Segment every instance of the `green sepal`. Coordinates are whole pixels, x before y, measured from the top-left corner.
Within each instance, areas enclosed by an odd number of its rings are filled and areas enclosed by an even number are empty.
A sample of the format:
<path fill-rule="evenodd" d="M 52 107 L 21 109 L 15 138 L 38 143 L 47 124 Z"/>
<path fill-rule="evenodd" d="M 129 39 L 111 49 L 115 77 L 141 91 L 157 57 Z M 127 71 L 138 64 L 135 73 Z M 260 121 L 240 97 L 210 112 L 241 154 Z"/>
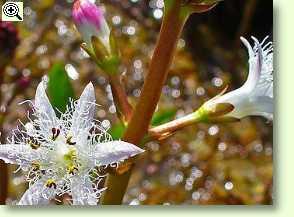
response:
<path fill-rule="evenodd" d="M 232 111 L 234 110 L 234 106 L 232 104 L 228 103 L 219 103 L 210 108 L 205 105 L 207 104 L 205 104 L 199 108 L 199 109 L 194 112 L 195 118 L 197 121 L 205 123 L 211 123 L 228 122 L 232 122 L 239 121 L 239 119 L 229 116 L 225 116 L 228 114 Z"/>
<path fill-rule="evenodd" d="M 93 47 L 94 53 L 97 59 L 97 60 L 101 61 L 105 59 L 110 56 L 110 54 L 108 50 L 99 38 L 95 36 L 92 36 L 91 41 Z"/>
<path fill-rule="evenodd" d="M 112 57 L 107 58 L 102 61 L 100 61 L 96 62 L 99 67 L 105 72 L 109 74 L 114 74 L 118 73 L 118 68 L 120 64 L 120 58 L 116 56 L 112 56 Z"/>
<path fill-rule="evenodd" d="M 92 44 L 92 48 L 89 48 L 86 44 L 82 43 L 81 47 L 95 62 L 105 73 L 112 74 L 118 73 L 118 68 L 121 62 L 119 52 L 116 41 L 113 34 L 112 30 L 109 38 L 110 46 L 110 52 L 98 37 L 93 36 L 91 40 Z"/>
<path fill-rule="evenodd" d="M 110 47 L 111 51 L 110 51 L 112 56 L 116 56 L 120 57 L 120 53 L 117 43 L 117 41 L 114 34 L 114 32 L 113 28 L 110 32 L 109 39 Z"/>
<path fill-rule="evenodd" d="M 89 48 L 86 43 L 82 43 L 80 46 L 92 59 L 96 61 L 97 59 L 92 49 Z"/>
<path fill-rule="evenodd" d="M 209 117 L 218 117 L 223 116 L 234 110 L 234 106 L 232 104 L 228 103 L 218 103 L 210 110 L 208 110 L 208 113 Z"/>

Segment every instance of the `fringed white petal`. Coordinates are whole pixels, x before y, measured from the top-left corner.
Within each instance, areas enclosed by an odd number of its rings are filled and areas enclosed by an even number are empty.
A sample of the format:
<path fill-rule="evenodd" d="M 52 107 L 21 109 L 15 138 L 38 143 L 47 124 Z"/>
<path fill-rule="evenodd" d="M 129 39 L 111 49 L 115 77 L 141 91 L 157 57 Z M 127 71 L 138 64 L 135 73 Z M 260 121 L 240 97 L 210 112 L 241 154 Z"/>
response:
<path fill-rule="evenodd" d="M 44 182 L 43 180 L 39 180 L 35 183 L 26 191 L 17 205 L 48 205 L 50 201 L 50 198 L 44 198 L 43 196 L 44 186 Z"/>
<path fill-rule="evenodd" d="M 47 138 L 51 137 L 52 133 L 51 134 L 52 128 L 57 127 L 58 123 L 58 120 L 54 111 L 47 96 L 45 91 L 45 87 L 43 82 L 41 82 L 38 86 L 36 91 L 34 107 L 36 111 L 37 120 L 40 130 L 45 138 Z"/>
<path fill-rule="evenodd" d="M 95 116 L 96 106 L 95 101 L 96 103 L 94 87 L 92 83 L 89 83 L 84 90 L 79 99 L 76 103 L 72 117 L 71 132 L 74 136 L 78 134 L 80 132 L 85 130 L 89 130 L 91 128 L 94 117 Z"/>
<path fill-rule="evenodd" d="M 261 48 L 258 43 L 258 48 L 256 53 L 252 48 L 250 44 L 245 38 L 241 37 L 240 39 L 247 48 L 249 55 L 249 70 L 248 77 L 244 85 L 243 84 L 243 88 L 245 88 L 249 91 L 253 91 L 256 86 L 259 80 L 260 74 L 261 74 L 262 62 L 262 55 Z"/>
<path fill-rule="evenodd" d="M 27 145 L 12 144 L 8 144 L 6 145 L 0 145 L 0 159 L 4 161 L 6 163 L 20 165 L 25 165 L 30 164 L 32 160 L 37 160 L 39 157 L 39 153 L 33 150 Z"/>
<path fill-rule="evenodd" d="M 270 42 L 266 43 L 268 38 L 267 36 L 260 45 L 261 46 L 262 46 L 261 52 L 262 50 L 262 65 L 260 77 L 257 85 L 255 91 L 256 89 L 255 94 L 259 96 L 267 96 L 273 98 L 273 49 L 272 42 Z M 256 44 L 255 49 L 258 49 L 258 46 Z"/>
<path fill-rule="evenodd" d="M 95 164 L 98 165 L 107 165 L 118 162 L 124 161 L 124 160 L 134 156 L 143 152 L 144 152 L 144 150 L 132 144 L 122 141 L 110 141 L 112 142 L 108 142 L 97 144 L 94 154 L 94 158 L 96 162 Z"/>
<path fill-rule="evenodd" d="M 96 193 L 93 188 L 92 183 L 88 176 L 84 176 L 86 177 L 73 177 L 71 180 L 71 193 L 72 197 L 73 205 L 97 205 L 97 202 Z"/>
<path fill-rule="evenodd" d="M 249 73 L 248 78 L 246 82 L 242 88 L 246 89 L 249 91 L 254 91 L 256 95 L 273 97 L 273 49 L 272 42 L 267 43 L 268 36 L 260 43 L 255 37 L 251 37 L 253 38 L 255 44 L 253 48 L 251 46 L 249 42 L 245 38 L 241 37 L 241 40 L 248 50 L 249 56 Z"/>

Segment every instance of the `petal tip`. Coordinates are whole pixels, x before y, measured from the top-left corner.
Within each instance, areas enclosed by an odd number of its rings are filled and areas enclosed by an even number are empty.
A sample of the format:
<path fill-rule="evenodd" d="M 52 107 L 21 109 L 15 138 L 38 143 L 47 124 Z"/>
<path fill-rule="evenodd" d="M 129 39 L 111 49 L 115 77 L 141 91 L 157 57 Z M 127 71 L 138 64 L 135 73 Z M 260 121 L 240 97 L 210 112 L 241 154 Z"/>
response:
<path fill-rule="evenodd" d="M 84 89 L 82 93 L 80 98 L 83 96 L 90 95 L 88 96 L 95 97 L 95 91 L 94 86 L 92 82 L 89 82 L 85 88 Z"/>

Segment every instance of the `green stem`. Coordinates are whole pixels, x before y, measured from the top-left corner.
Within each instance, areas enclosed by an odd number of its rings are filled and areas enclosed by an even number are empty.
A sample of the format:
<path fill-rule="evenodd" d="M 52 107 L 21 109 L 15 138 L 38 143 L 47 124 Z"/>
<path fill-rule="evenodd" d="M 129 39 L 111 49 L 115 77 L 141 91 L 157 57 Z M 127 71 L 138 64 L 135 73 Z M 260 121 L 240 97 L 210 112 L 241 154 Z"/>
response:
<path fill-rule="evenodd" d="M 150 122 L 159 100 L 163 86 L 166 80 L 168 73 L 168 71 L 175 55 L 176 47 L 179 38 L 182 32 L 183 27 L 189 15 L 188 13 L 183 13 L 181 6 L 182 0 L 170 0 L 168 6 L 165 10 L 165 14 L 161 28 L 160 35 L 151 62 L 149 72 L 146 77 L 141 96 L 126 130 L 122 140 L 139 145 L 148 130 Z M 121 175 L 115 174 L 110 174 L 106 181 L 107 190 L 104 193 L 102 197 L 101 203 L 105 205 L 121 204 L 124 195 L 126 191 L 131 174 L 132 168 L 129 171 Z"/>

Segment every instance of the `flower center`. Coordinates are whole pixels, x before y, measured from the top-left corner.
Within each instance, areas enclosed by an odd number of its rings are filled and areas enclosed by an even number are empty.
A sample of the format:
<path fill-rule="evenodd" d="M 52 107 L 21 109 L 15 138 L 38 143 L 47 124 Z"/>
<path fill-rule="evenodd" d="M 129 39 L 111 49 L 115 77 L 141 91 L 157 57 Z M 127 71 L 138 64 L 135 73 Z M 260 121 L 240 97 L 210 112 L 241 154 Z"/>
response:
<path fill-rule="evenodd" d="M 71 143 L 70 139 L 62 135 L 58 135 L 53 142 L 53 147 L 54 147 L 51 154 L 53 163 L 64 172 L 65 171 L 69 174 L 73 175 L 77 173 L 78 171 L 78 167 L 79 165 L 77 161 L 77 151 L 73 144 L 76 144 L 72 142 Z"/>
<path fill-rule="evenodd" d="M 72 136 L 65 135 L 59 128 L 53 128 L 52 133 L 51 140 L 49 146 L 42 146 L 40 142 L 36 141 L 32 138 L 28 139 L 28 143 L 31 147 L 31 148 L 36 150 L 40 148 L 43 150 L 46 149 L 46 154 L 44 157 L 47 161 L 32 161 L 31 166 L 28 176 L 31 179 L 45 175 L 49 178 L 44 185 L 48 188 L 52 188 L 56 189 L 59 181 L 69 177 L 77 174 L 82 168 L 82 159 L 78 159 L 78 150 L 75 144 L 77 143 L 73 141 Z"/>

